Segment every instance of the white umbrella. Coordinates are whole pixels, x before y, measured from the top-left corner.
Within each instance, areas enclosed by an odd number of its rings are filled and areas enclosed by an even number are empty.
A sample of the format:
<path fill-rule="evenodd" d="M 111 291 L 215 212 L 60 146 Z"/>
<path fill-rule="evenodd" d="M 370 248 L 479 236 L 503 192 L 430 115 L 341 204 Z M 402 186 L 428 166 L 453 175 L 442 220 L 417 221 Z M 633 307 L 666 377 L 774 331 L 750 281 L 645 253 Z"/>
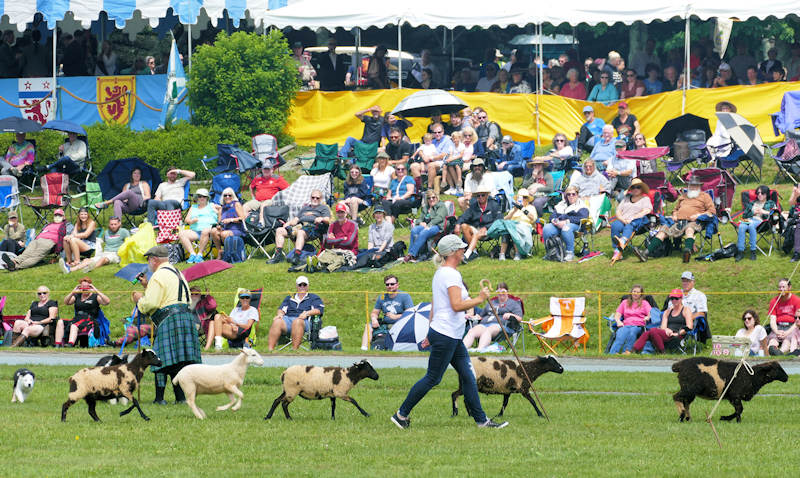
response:
<path fill-rule="evenodd" d="M 390 113 L 406 117 L 430 117 L 439 114 L 449 114 L 457 112 L 467 107 L 467 104 L 452 94 L 446 91 L 438 89 L 433 89 L 429 90 L 423 90 L 412 94 L 403 99 Z"/>

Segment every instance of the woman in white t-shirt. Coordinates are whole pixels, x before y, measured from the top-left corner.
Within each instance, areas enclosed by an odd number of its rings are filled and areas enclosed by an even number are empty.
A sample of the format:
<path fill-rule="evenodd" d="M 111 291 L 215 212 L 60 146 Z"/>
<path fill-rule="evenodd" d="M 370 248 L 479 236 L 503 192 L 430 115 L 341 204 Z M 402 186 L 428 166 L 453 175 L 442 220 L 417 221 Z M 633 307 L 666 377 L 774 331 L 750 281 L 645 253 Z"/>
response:
<path fill-rule="evenodd" d="M 762 356 L 769 355 L 767 344 L 767 334 L 765 329 L 761 324 L 757 312 L 751 309 L 744 311 L 742 318 L 744 326 L 736 332 L 735 337 L 749 338 L 750 342 L 750 356 Z"/>
<path fill-rule="evenodd" d="M 232 310 L 229 316 L 219 313 L 215 315 L 214 322 L 209 325 L 209 336 L 215 336 L 215 350 L 221 350 L 223 337 L 233 341 L 241 340 L 249 336 L 253 324 L 259 320 L 258 310 L 250 305 L 251 299 L 251 293 L 248 291 L 242 291 L 239 295 L 239 305 Z"/>
<path fill-rule="evenodd" d="M 415 405 L 435 386 L 439 384 L 448 366 L 452 365 L 459 375 L 459 379 L 464 395 L 465 403 L 470 415 L 480 427 L 501 428 L 508 426 L 507 422 L 497 423 L 487 418 L 481 406 L 474 374 L 466 347 L 462 341 L 465 328 L 465 311 L 484 302 L 490 295 L 490 291 L 483 287 L 478 298 L 470 298 L 461 276 L 457 269 L 464 256 L 464 249 L 468 246 L 458 236 L 451 234 L 442 238 L 437 245 L 437 255 L 435 260 L 439 265 L 432 281 L 432 292 L 431 319 L 427 340 L 430 345 L 430 353 L 427 374 L 412 387 L 400 408 L 390 419 L 400 428 L 404 429 L 410 426 L 409 414 Z"/>
<path fill-rule="evenodd" d="M 389 165 L 389 156 L 384 154 L 379 154 L 376 159 L 376 162 L 370 174 L 373 179 L 373 193 L 377 195 L 381 199 L 386 196 L 394 173 L 394 167 Z"/>

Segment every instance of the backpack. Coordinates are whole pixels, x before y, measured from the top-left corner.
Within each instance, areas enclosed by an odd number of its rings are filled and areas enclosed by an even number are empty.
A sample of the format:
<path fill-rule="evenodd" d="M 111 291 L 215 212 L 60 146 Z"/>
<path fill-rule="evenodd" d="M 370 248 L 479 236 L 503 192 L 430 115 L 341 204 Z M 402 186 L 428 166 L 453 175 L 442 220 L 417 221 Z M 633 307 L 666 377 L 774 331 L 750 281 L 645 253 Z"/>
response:
<path fill-rule="evenodd" d="M 245 259 L 245 253 L 244 240 L 239 236 L 233 235 L 226 238 L 224 242 L 224 250 L 221 259 L 226 262 L 233 264 L 243 262 Z"/>
<path fill-rule="evenodd" d="M 253 236 L 259 239 L 263 237 L 270 232 L 270 228 L 266 227 L 265 225 L 261 224 L 259 214 L 259 210 L 254 210 L 249 213 L 245 219 L 245 227 L 248 232 Z"/>
<path fill-rule="evenodd" d="M 166 245 L 168 252 L 168 259 L 169 263 L 173 265 L 183 261 L 185 257 L 183 246 L 179 243 L 170 243 Z"/>
<path fill-rule="evenodd" d="M 556 235 L 545 240 L 545 254 L 543 258 L 545 260 L 557 262 L 563 262 L 566 252 L 564 243 L 560 236 Z"/>

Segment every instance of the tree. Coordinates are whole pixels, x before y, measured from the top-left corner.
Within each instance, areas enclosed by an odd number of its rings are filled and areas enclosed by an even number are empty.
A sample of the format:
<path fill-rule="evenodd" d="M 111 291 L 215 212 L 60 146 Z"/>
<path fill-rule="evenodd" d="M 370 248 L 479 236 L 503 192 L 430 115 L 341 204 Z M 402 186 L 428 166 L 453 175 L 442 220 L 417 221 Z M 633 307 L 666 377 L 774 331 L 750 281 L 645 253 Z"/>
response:
<path fill-rule="evenodd" d="M 280 31 L 274 30 L 267 35 L 260 35 L 253 33 L 237 32 L 229 36 L 224 32 L 219 33 L 214 44 L 200 46 L 192 58 L 192 67 L 189 73 L 189 103 L 194 124 L 223 129 L 230 128 L 248 135 L 267 133 L 275 135 L 280 140 L 286 140 L 284 129 L 290 113 L 293 99 L 300 86 L 296 65 L 288 53 L 288 44 Z"/>

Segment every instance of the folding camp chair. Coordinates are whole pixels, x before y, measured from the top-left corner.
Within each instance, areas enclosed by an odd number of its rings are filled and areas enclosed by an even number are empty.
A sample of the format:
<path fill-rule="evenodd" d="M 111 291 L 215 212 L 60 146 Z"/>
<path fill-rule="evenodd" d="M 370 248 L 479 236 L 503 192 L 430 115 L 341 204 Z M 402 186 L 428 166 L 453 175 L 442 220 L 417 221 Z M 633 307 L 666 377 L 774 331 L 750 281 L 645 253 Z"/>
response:
<path fill-rule="evenodd" d="M 255 158 L 252 154 L 241 149 L 235 144 L 217 144 L 218 155 L 210 158 L 205 157 L 200 160 L 204 169 L 214 174 L 225 172 L 234 172 L 243 173 L 260 167 L 261 162 Z M 216 160 L 218 165 L 213 168 L 209 169 L 208 164 Z"/>
<path fill-rule="evenodd" d="M 297 178 L 288 188 L 278 192 L 272 199 L 274 205 L 285 205 L 289 206 L 289 218 L 296 217 L 303 206 L 309 202 L 311 191 L 316 189 L 322 192 L 324 202 L 329 204 L 332 196 L 331 181 L 329 172 L 321 175 L 304 175 Z"/>
<path fill-rule="evenodd" d="M 81 188 L 82 192 L 69 195 L 69 205 L 71 210 L 75 213 L 81 208 L 86 208 L 97 223 L 99 220 L 100 211 L 94 206 L 98 203 L 102 202 L 103 198 L 99 183 L 87 181 Z"/>
<path fill-rule="evenodd" d="M 785 226 L 785 222 L 781 212 L 778 192 L 771 189 L 767 198 L 777 205 L 770 213 L 769 218 L 761 223 L 756 229 L 757 235 L 757 239 L 756 248 L 765 256 L 770 256 L 773 248 L 778 249 L 781 247 L 781 240 Z M 746 190 L 741 192 L 741 200 L 742 208 L 744 209 L 752 202 L 756 200 L 756 190 Z M 730 221 L 730 224 L 738 231 L 738 227 L 741 221 Z M 766 252 L 758 243 L 768 243 L 768 249 Z"/>
<path fill-rule="evenodd" d="M 26 188 L 29 192 L 33 192 L 38 181 L 39 183 L 42 170 L 37 168 L 38 152 L 36 139 L 26 138 L 26 140 L 33 144 L 35 153 L 34 162 L 24 167 L 18 179 L 19 186 Z"/>
<path fill-rule="evenodd" d="M 372 170 L 377 154 L 379 143 L 371 143 L 355 142 L 353 149 L 353 163 L 359 167 L 363 173 L 368 173 Z"/>
<path fill-rule="evenodd" d="M 796 185 L 800 179 L 800 149 L 796 139 L 791 138 L 767 148 L 770 155 L 778 168 L 772 184 L 777 184 L 780 180 L 785 179 L 790 181 Z"/>
<path fill-rule="evenodd" d="M 247 257 L 248 260 L 255 256 L 259 251 L 268 259 L 273 258 L 265 249 L 266 245 L 274 242 L 276 229 L 284 224 L 289 219 L 289 207 L 285 205 L 280 206 L 269 206 L 264 209 L 264 213 L 261 219 L 264 222 L 258 225 L 252 224 L 248 221 L 244 222 L 245 235 L 244 240 L 246 249 L 249 249 Z"/>
<path fill-rule="evenodd" d="M 235 297 L 234 307 L 240 307 L 240 302 L 239 295 L 243 292 L 249 292 L 251 297 L 249 305 L 257 310 L 259 319 L 254 322 L 249 332 L 243 337 L 242 337 L 237 340 L 227 339 L 228 345 L 231 349 L 236 348 L 238 349 L 246 347 L 250 348 L 255 347 L 257 340 L 257 328 L 261 318 L 261 308 L 263 288 L 261 288 L 250 290 L 243 288 L 238 288 Z"/>
<path fill-rule="evenodd" d="M 252 155 L 262 164 L 267 158 L 273 162 L 273 168 L 276 172 L 286 162 L 280 154 L 278 150 L 278 142 L 275 136 L 268 134 L 260 134 L 252 137 Z"/>
<path fill-rule="evenodd" d="M 364 204 L 359 205 L 359 216 L 363 222 L 363 224 L 370 225 L 374 220 L 372 215 L 375 199 L 373 192 L 374 186 L 374 178 L 370 175 L 363 175 L 363 180 L 367 187 L 370 193 L 369 197 L 366 199 Z"/>
<path fill-rule="evenodd" d="M 525 322 L 530 330 L 537 338 L 541 348 L 553 354 L 558 355 L 557 348 L 561 347 L 564 352 L 573 350 L 577 351 L 581 343 L 585 353 L 589 335 L 584 326 L 586 319 L 584 314 L 585 306 L 585 297 L 564 298 L 550 297 L 550 316 Z"/>
<path fill-rule="evenodd" d="M 2 175 L 0 178 L 0 211 L 5 211 L 9 212 L 14 211 L 18 211 L 20 203 L 20 193 L 17 178 L 11 175 Z"/>
<path fill-rule="evenodd" d="M 304 331 L 299 348 L 309 352 L 310 349 L 312 334 L 318 333 L 322 326 L 322 316 L 313 316 L 309 318 L 310 322 L 310 330 Z M 279 343 L 283 342 L 278 349 L 280 351 L 285 349 L 291 346 L 291 330 L 285 334 L 281 335 Z"/>
<path fill-rule="evenodd" d="M 182 217 L 181 210 L 160 210 L 156 212 L 157 216 L 157 222 L 159 226 L 156 241 L 159 244 L 165 244 L 172 243 L 178 240 L 178 231 L 182 223 Z"/>
<path fill-rule="evenodd" d="M 239 175 L 231 172 L 217 174 L 212 177 L 210 193 L 210 199 L 214 204 L 221 205 L 222 201 L 222 192 L 229 187 L 235 191 L 240 201 L 241 179 Z"/>
<path fill-rule="evenodd" d="M 87 136 L 83 135 L 78 135 L 77 138 L 85 143 L 87 151 L 86 153 L 86 157 L 82 166 L 78 169 L 74 171 L 60 171 L 69 174 L 70 180 L 70 184 L 74 186 L 80 192 L 82 192 L 87 182 L 96 178 L 96 174 L 94 174 L 91 158 L 91 151 Z M 69 138 L 65 138 L 64 143 L 68 142 Z"/>
<path fill-rule="evenodd" d="M 335 186 L 334 182 L 335 178 L 342 180 L 346 178 L 347 171 L 342 165 L 342 159 L 338 155 L 338 144 L 327 144 L 317 143 L 315 147 L 315 156 L 311 165 L 307 168 L 303 168 L 303 173 L 315 176 L 327 174 L 330 182 L 329 190 L 335 190 Z"/>
<path fill-rule="evenodd" d="M 69 204 L 68 188 L 69 184 L 69 179 L 68 175 L 60 173 L 48 173 L 40 178 L 42 191 L 42 197 L 36 197 L 22 196 L 23 203 L 30 208 L 36 217 L 34 228 L 38 230 L 47 224 L 47 211 L 67 207 Z M 34 200 L 39 200 L 38 204 L 33 203 Z"/>

